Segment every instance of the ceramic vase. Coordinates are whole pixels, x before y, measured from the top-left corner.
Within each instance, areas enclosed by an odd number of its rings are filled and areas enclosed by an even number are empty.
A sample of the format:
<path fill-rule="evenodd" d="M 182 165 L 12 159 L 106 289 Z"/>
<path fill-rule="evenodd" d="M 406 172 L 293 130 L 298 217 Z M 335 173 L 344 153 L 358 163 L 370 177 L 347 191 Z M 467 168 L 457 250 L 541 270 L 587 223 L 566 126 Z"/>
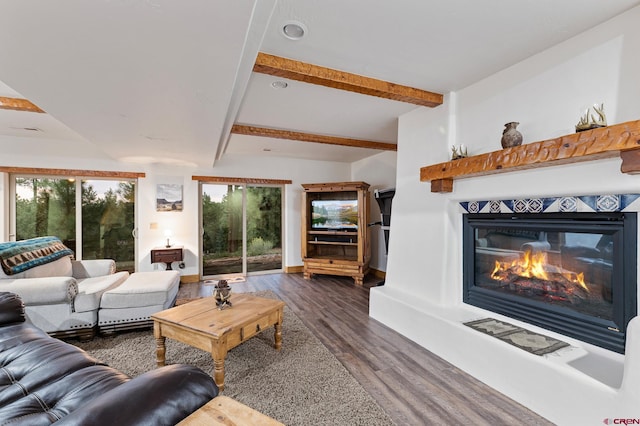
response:
<path fill-rule="evenodd" d="M 505 124 L 505 128 L 501 140 L 501 144 L 503 148 L 508 148 L 518 146 L 522 144 L 523 137 L 521 133 L 516 129 L 520 122 L 510 122 Z"/>

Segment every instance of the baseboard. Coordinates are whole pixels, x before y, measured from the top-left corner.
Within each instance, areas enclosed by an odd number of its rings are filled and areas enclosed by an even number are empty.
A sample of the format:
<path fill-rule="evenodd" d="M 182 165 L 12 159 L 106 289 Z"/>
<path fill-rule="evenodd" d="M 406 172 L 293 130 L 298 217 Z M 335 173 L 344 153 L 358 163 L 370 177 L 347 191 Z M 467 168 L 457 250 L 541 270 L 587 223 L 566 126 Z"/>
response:
<path fill-rule="evenodd" d="M 304 272 L 304 267 L 305 266 L 302 265 L 298 266 L 293 266 L 284 268 L 284 272 L 287 273 L 300 273 Z M 368 273 L 372 274 L 377 278 L 381 279 L 385 279 L 386 277 L 386 271 L 376 270 L 377 269 L 369 268 Z"/>
<path fill-rule="evenodd" d="M 369 271 L 369 273 L 373 274 L 376 278 L 383 279 L 387 278 L 386 277 L 386 271 L 377 270 L 377 269 L 370 268 Z"/>
<path fill-rule="evenodd" d="M 183 284 L 192 283 L 196 283 L 200 281 L 199 275 L 182 275 L 180 281 Z M 297 273 L 302 273 L 304 268 L 302 264 L 299 266 L 292 266 L 284 268 L 284 273 L 290 274 Z M 376 277 L 382 279 L 386 278 L 386 272 L 374 269 L 369 269 L 369 272 L 373 274 Z"/>
<path fill-rule="evenodd" d="M 199 275 L 182 275 L 180 278 L 180 283 L 182 284 L 193 283 L 197 283 L 201 280 L 200 279 Z"/>

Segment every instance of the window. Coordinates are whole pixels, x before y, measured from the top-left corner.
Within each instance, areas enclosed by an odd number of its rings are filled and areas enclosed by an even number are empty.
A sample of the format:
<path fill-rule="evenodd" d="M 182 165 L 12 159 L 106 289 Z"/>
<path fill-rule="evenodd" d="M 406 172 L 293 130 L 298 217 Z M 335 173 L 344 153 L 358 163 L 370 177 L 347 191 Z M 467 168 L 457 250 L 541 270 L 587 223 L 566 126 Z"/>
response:
<path fill-rule="evenodd" d="M 116 260 L 117 270 L 135 271 L 135 195 L 136 181 L 132 179 L 109 180 L 105 179 L 83 179 L 78 176 L 40 176 L 12 175 L 13 200 L 11 234 L 18 240 L 50 235 L 59 237 L 66 246 L 74 251 L 76 259 L 95 259 L 108 258 Z"/>
<path fill-rule="evenodd" d="M 66 179 L 30 177 L 15 177 L 15 230 L 16 240 L 21 240 L 48 235 L 57 236 L 67 247 L 76 252 L 76 225 L 75 221 L 76 209 L 76 186 L 73 179 Z"/>
<path fill-rule="evenodd" d="M 227 184 L 202 184 L 202 221 L 203 227 L 202 250 L 202 269 L 204 277 L 231 275 L 236 274 L 245 275 L 252 272 L 282 270 L 282 213 L 282 188 L 273 186 L 250 186 Z"/>
<path fill-rule="evenodd" d="M 200 181 L 201 254 L 201 269 L 203 278 L 237 276 L 283 270 L 283 209 L 284 185 L 292 183 L 288 180 L 194 176 L 193 179 Z"/>
<path fill-rule="evenodd" d="M 114 259 L 119 270 L 135 271 L 135 240 L 134 236 L 135 224 L 135 182 L 131 181 L 85 180 L 82 184 L 82 259 L 99 259 L 103 258 Z"/>

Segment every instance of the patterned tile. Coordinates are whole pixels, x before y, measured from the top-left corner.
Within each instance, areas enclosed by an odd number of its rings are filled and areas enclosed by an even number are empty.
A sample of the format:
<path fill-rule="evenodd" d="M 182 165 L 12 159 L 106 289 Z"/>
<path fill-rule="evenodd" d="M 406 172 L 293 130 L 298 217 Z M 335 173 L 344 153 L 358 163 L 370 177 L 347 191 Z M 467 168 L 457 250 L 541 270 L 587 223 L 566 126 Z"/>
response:
<path fill-rule="evenodd" d="M 543 200 L 538 198 L 534 199 L 532 199 L 528 200 L 527 205 L 527 212 L 532 213 L 542 213 L 543 211 Z"/>
<path fill-rule="evenodd" d="M 575 197 L 561 197 L 559 200 L 558 205 L 559 207 L 558 211 L 563 212 L 576 212 L 577 210 L 577 198 Z"/>
<path fill-rule="evenodd" d="M 640 211 L 640 194 L 604 194 L 600 195 L 572 196 L 539 198 L 459 202 L 461 206 L 466 212 L 473 213 L 538 213 L 561 212 L 601 212 Z"/>
<path fill-rule="evenodd" d="M 598 196 L 581 196 L 577 198 L 579 199 L 578 207 L 578 211 L 583 212 L 597 212 L 597 200 Z"/>
<path fill-rule="evenodd" d="M 496 200 L 492 200 L 494 201 L 489 201 L 489 212 L 492 213 L 501 213 L 502 211 L 501 206 L 501 202 Z"/>
<path fill-rule="evenodd" d="M 619 211 L 620 207 L 620 201 L 618 195 L 601 195 L 597 197 L 596 203 L 597 211 L 612 212 Z"/>
<path fill-rule="evenodd" d="M 558 203 L 559 205 L 559 199 L 557 198 L 543 198 L 543 211 L 546 212 L 558 212 L 559 210 Z"/>
<path fill-rule="evenodd" d="M 526 199 L 522 199 L 518 200 L 513 200 L 513 212 L 516 213 L 526 213 L 528 209 L 528 204 Z"/>
<path fill-rule="evenodd" d="M 627 209 L 634 208 L 632 207 L 634 203 L 639 204 L 640 204 L 635 202 L 639 199 L 640 199 L 640 194 L 621 194 L 620 197 L 620 207 L 621 211 L 625 211 Z M 633 209 L 636 210 L 640 210 L 637 206 Z"/>

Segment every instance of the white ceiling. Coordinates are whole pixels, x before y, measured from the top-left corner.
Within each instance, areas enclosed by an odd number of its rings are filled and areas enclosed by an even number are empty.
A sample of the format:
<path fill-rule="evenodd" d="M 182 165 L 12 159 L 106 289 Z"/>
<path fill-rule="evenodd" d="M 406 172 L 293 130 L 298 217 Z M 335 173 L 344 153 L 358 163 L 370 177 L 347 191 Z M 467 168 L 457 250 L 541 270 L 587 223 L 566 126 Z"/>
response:
<path fill-rule="evenodd" d="M 230 134 L 231 124 L 235 123 L 391 143 L 397 143 L 397 117 L 418 106 L 289 80 L 286 90 L 270 87 L 275 77 L 251 72 L 258 51 L 440 93 L 458 90 L 640 4 L 640 0 L 444 0 L 91 0 L 1 0 L 0 9 L 0 96 L 27 98 L 48 114 L 0 110 L 0 136 L 31 138 L 82 143 L 106 157 L 126 161 L 211 167 L 224 154 L 275 156 L 351 162 L 380 152 L 375 150 Z M 288 40 L 280 31 L 285 22 L 300 21 L 307 27 L 307 35 L 299 41 Z M 10 149 L 20 149 L 17 142 Z"/>

